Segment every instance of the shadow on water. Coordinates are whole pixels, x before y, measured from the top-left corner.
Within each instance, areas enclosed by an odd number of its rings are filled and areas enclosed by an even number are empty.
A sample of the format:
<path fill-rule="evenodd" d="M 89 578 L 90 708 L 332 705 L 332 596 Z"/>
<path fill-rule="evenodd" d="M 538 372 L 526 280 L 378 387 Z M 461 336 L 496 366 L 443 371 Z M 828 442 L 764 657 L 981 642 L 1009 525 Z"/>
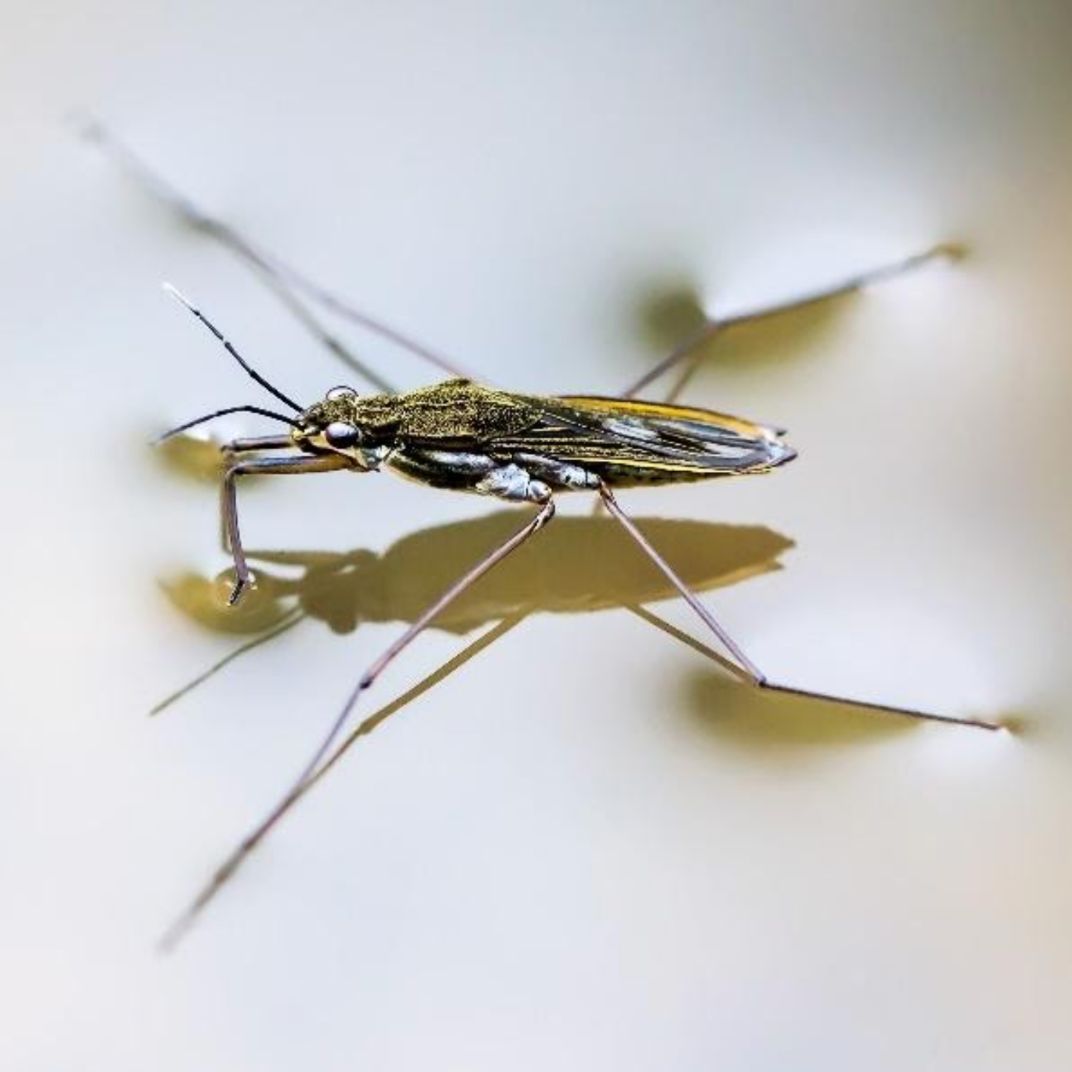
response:
<path fill-rule="evenodd" d="M 435 526 L 404 537 L 381 554 L 362 549 L 344 553 L 308 551 L 247 551 L 256 568 L 257 585 L 237 608 L 226 605 L 231 585 L 230 570 L 213 579 L 189 572 L 161 585 L 173 604 L 204 627 L 252 638 L 153 707 L 155 715 L 195 689 L 237 658 L 308 619 L 321 620 L 337 633 L 349 633 L 362 623 L 412 622 L 489 549 L 517 530 L 519 511 L 505 510 L 477 519 Z M 614 520 L 605 516 L 562 517 L 463 593 L 432 622 L 432 627 L 460 636 L 489 623 L 514 625 L 532 613 L 577 613 L 627 606 L 643 616 L 643 604 L 674 597 L 677 593 Z M 793 542 L 766 527 L 646 518 L 637 523 L 696 591 L 710 590 L 781 568 L 779 557 Z"/>
<path fill-rule="evenodd" d="M 728 325 L 694 350 L 692 360 L 700 362 L 717 354 L 717 368 L 729 371 L 745 370 L 758 371 L 792 360 L 798 360 L 819 342 L 832 335 L 841 317 L 860 297 L 858 292 L 831 296 L 807 305 L 774 312 L 757 319 Z M 709 323 L 699 293 L 689 282 L 670 281 L 661 286 L 654 286 L 637 296 L 637 314 L 641 333 L 656 352 L 666 352 L 683 339 L 691 337 Z"/>
<path fill-rule="evenodd" d="M 737 311 L 711 313 L 705 309 L 694 283 L 670 278 L 659 284 L 649 285 L 636 299 L 640 328 L 657 350 L 670 353 L 630 386 L 631 393 L 646 387 L 680 363 L 677 385 L 671 387 L 668 398 L 675 398 L 695 370 L 718 344 L 720 368 L 731 369 L 737 367 L 751 372 L 796 357 L 832 328 L 837 317 L 847 309 L 847 302 L 869 288 L 937 261 L 956 262 L 970 254 L 963 242 L 941 242 L 912 255 L 760 307 Z"/>
<path fill-rule="evenodd" d="M 222 478 L 228 457 L 221 449 L 221 443 L 214 438 L 185 435 L 176 435 L 153 446 L 154 461 L 173 474 L 218 486 Z"/>
<path fill-rule="evenodd" d="M 699 669 L 684 676 L 681 684 L 682 706 L 691 727 L 721 746 L 727 745 L 771 758 L 798 758 L 811 752 L 827 754 L 836 748 L 883 742 L 919 729 L 924 723 L 895 714 L 863 709 L 807 697 L 766 692 L 714 672 Z"/>
<path fill-rule="evenodd" d="M 296 610 L 327 625 L 336 633 L 349 633 L 362 623 L 411 622 L 485 553 L 517 529 L 522 511 L 504 510 L 476 519 L 434 526 L 401 538 L 381 554 L 361 549 L 343 553 L 307 551 L 247 551 L 256 568 L 257 586 L 237 608 L 226 607 L 230 571 L 214 579 L 190 573 L 163 583 L 173 605 L 208 628 L 242 635 L 277 627 Z M 604 516 L 562 517 L 457 598 L 434 622 L 434 628 L 461 635 L 490 622 L 521 614 L 589 612 L 673 598 L 677 593 L 653 564 L 642 555 L 616 521 Z M 791 540 L 765 527 L 678 520 L 639 519 L 640 528 L 695 590 L 709 590 L 781 568 L 779 556 L 793 545 Z"/>

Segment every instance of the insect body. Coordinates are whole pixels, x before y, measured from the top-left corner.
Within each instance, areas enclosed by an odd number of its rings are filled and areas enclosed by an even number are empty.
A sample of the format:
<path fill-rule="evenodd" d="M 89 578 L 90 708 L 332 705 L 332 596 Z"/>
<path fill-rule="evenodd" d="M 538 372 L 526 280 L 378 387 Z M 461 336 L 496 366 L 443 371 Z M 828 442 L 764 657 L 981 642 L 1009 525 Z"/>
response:
<path fill-rule="evenodd" d="M 291 437 L 294 445 L 313 456 L 335 455 L 342 463 L 363 471 L 385 468 L 431 486 L 476 492 L 516 502 L 544 503 L 553 493 L 597 489 L 602 482 L 616 486 L 677 482 L 734 474 L 763 472 L 796 456 L 774 429 L 697 408 L 589 397 L 542 398 L 508 393 L 455 378 L 434 386 L 399 395 L 360 396 L 348 388 L 337 388 L 301 414 Z"/>

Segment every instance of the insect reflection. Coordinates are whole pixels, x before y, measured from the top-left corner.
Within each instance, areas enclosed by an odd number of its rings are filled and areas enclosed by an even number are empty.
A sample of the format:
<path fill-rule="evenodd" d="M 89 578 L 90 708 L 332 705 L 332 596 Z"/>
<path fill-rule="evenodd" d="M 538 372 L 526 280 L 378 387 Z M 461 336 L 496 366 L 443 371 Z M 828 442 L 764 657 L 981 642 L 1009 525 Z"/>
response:
<path fill-rule="evenodd" d="M 481 518 L 431 527 L 401 538 L 380 555 L 360 548 L 346 553 L 298 551 L 248 551 L 250 561 L 285 568 L 288 574 L 256 567 L 257 587 L 238 608 L 228 608 L 221 597 L 223 580 L 188 573 L 163 585 L 173 604 L 205 626 L 222 632 L 254 634 L 254 640 L 153 708 L 157 714 L 244 651 L 305 620 L 320 620 L 336 633 L 349 633 L 363 623 L 411 622 L 487 548 L 503 542 L 517 527 L 514 511 L 500 511 Z M 664 576 L 638 555 L 619 526 L 606 516 L 560 517 L 539 542 L 535 540 L 467 590 L 432 623 L 433 628 L 460 636 L 502 619 L 539 613 L 574 613 L 650 604 L 678 594 Z M 779 557 L 793 542 L 768 528 L 681 520 L 637 519 L 644 536 L 661 547 L 679 575 L 698 592 L 726 586 L 781 568 Z M 583 559 L 575 551 L 584 546 Z"/>

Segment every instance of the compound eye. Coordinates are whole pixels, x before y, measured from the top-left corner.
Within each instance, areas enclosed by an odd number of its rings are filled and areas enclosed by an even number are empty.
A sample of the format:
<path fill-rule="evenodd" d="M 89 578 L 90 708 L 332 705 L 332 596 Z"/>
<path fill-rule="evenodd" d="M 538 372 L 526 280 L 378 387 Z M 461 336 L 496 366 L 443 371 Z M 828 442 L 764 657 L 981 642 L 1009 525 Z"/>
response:
<path fill-rule="evenodd" d="M 327 392 L 325 397 L 327 401 L 335 401 L 340 399 L 357 397 L 357 393 L 353 388 L 343 385 L 332 388 Z"/>
<path fill-rule="evenodd" d="M 331 446 L 338 448 L 346 448 L 354 446 L 360 443 L 362 439 L 361 431 L 354 425 L 344 422 L 332 422 L 325 427 L 324 432 L 325 441 Z"/>

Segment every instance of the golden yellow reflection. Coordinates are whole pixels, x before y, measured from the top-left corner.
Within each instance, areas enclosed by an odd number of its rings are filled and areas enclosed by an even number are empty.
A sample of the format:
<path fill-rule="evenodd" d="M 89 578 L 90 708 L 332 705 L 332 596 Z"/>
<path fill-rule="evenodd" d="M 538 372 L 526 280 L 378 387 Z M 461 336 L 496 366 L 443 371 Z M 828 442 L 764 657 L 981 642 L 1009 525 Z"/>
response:
<path fill-rule="evenodd" d="M 856 288 L 849 279 L 843 288 L 835 280 L 829 289 L 787 298 L 787 302 L 765 308 L 760 315 L 718 310 L 713 322 L 695 283 L 685 278 L 670 278 L 648 286 L 635 300 L 640 331 L 656 352 L 667 353 L 708 326 L 719 328 L 693 349 L 685 364 L 694 365 L 713 357 L 716 349 L 719 369 L 754 371 L 802 356 L 834 331 L 838 321 L 867 288 L 881 285 L 881 277 L 891 277 L 904 271 L 921 270 L 929 261 L 959 262 L 970 254 L 966 245 L 956 242 L 943 242 L 889 269 L 880 268 L 869 279 L 858 277 L 863 286 Z"/>
<path fill-rule="evenodd" d="M 212 579 L 189 573 L 163 583 L 173 605 L 208 628 L 247 635 L 278 626 L 296 609 L 327 624 L 334 632 L 347 633 L 363 622 L 410 622 L 489 550 L 517 529 L 521 513 L 505 509 L 481 518 L 430 527 L 401 538 L 380 555 L 361 549 L 343 553 L 307 551 L 247 551 L 257 576 L 257 587 L 235 608 L 226 607 L 227 575 Z M 639 551 L 617 522 L 605 516 L 562 517 L 455 600 L 434 622 L 436 628 L 460 635 L 486 623 L 519 614 L 581 612 L 652 602 L 677 595 L 667 580 Z M 793 542 L 769 528 L 685 520 L 639 519 L 637 524 L 691 587 L 702 592 L 780 568 L 779 557 Z"/>
<path fill-rule="evenodd" d="M 227 456 L 221 449 L 221 442 L 208 436 L 177 435 L 154 445 L 154 459 L 164 468 L 175 474 L 218 485 L 223 476 Z"/>
<path fill-rule="evenodd" d="M 721 745 L 730 745 L 775 758 L 814 750 L 823 751 L 838 747 L 884 741 L 890 737 L 917 729 L 922 725 L 918 720 L 891 713 L 853 708 L 843 703 L 835 703 L 807 697 L 769 692 L 701 667 L 683 678 L 681 685 L 684 707 L 691 725 Z"/>
<path fill-rule="evenodd" d="M 322 621 L 338 634 L 350 632 L 363 622 L 412 622 L 473 563 L 517 529 L 518 511 L 504 510 L 476 519 L 430 527 L 402 538 L 380 555 L 360 548 L 346 553 L 306 551 L 247 551 L 256 566 L 257 584 L 238 607 L 228 607 L 229 571 L 213 579 L 189 572 L 161 585 L 173 604 L 204 627 L 253 637 L 155 706 L 152 713 L 159 713 L 235 659 L 310 617 Z M 518 621 L 534 612 L 581 612 L 626 606 L 636 609 L 647 603 L 674 597 L 676 591 L 613 519 L 603 516 L 562 517 L 457 598 L 431 625 L 460 636 L 490 622 Z M 779 557 L 793 542 L 764 526 L 729 525 L 683 520 L 643 519 L 637 522 L 691 587 L 702 592 L 780 568 Z"/>

